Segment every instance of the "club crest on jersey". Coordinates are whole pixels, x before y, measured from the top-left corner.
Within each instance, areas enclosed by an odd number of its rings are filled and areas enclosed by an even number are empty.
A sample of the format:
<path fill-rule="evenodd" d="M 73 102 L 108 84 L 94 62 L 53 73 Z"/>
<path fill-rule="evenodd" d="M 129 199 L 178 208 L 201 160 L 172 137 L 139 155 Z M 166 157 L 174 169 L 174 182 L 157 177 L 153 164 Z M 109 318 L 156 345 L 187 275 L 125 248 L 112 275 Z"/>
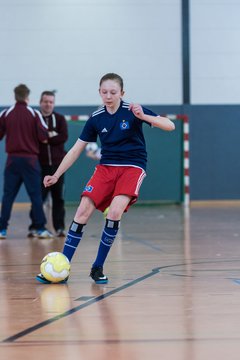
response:
<path fill-rule="evenodd" d="M 129 122 L 125 120 L 122 120 L 121 124 L 120 122 L 120 128 L 121 130 L 125 130 L 129 129 Z"/>
<path fill-rule="evenodd" d="M 85 186 L 85 187 L 84 191 L 91 192 L 92 192 L 93 188 L 93 186 L 92 185 L 89 185 Z"/>

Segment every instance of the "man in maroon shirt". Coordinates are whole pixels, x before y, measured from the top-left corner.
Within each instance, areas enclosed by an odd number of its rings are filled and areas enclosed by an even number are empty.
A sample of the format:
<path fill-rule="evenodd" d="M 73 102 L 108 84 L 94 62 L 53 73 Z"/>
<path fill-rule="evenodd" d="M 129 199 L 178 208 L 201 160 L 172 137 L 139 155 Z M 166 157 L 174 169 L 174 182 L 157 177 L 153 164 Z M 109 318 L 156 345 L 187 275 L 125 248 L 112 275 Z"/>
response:
<path fill-rule="evenodd" d="M 5 167 L 4 176 L 4 184 L 0 222 L 0 239 L 6 239 L 8 223 L 10 218 L 13 203 L 22 183 L 24 183 L 32 204 L 32 212 L 37 231 L 38 237 L 43 238 L 50 237 L 49 232 L 45 229 L 46 219 L 44 213 L 41 192 L 41 170 L 38 158 L 39 152 L 39 144 L 48 141 L 48 134 L 47 127 L 42 118 L 41 114 L 28 106 L 30 91 L 26 85 L 20 84 L 14 90 L 16 103 L 11 107 L 3 111 L 0 115 L 0 141 L 6 135 L 6 151 L 8 155 Z"/>
<path fill-rule="evenodd" d="M 46 124 L 48 127 L 49 137 L 47 143 L 41 143 L 40 146 L 39 159 L 42 171 L 42 180 L 47 175 L 54 174 L 66 153 L 64 148 L 64 144 L 68 138 L 68 132 L 67 123 L 63 115 L 59 114 L 54 111 L 55 101 L 55 93 L 52 91 L 45 91 L 41 93 L 40 104 L 40 111 Z M 64 196 L 64 175 L 62 175 L 57 183 L 50 188 L 46 188 L 42 182 L 42 192 L 43 202 L 45 202 L 49 193 L 51 194 L 52 202 L 52 220 L 54 228 L 58 237 L 65 236 L 64 227 L 65 229 L 65 219 Z M 32 217 L 32 211 L 29 216 L 32 218 L 32 223 L 29 228 L 29 237 L 35 236 L 36 227 Z"/>

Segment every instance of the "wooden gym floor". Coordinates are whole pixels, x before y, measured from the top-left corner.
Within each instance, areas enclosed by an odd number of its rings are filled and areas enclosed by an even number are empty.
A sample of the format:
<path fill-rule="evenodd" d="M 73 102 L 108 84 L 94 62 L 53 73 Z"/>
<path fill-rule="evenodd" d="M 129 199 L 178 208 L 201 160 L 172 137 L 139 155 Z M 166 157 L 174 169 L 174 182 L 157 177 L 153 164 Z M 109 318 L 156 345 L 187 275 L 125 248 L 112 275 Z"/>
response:
<path fill-rule="evenodd" d="M 135 206 L 123 217 L 120 231 L 111 251 L 104 269 L 110 280 L 108 285 L 95 285 L 89 277 L 89 271 L 97 250 L 99 238 L 104 221 L 102 215 L 97 211 L 86 228 L 84 237 L 78 248 L 73 260 L 70 280 L 67 285 L 44 285 L 36 282 L 34 278 L 39 271 L 39 264 L 43 256 L 49 251 L 61 251 L 64 239 L 39 240 L 26 238 L 29 206 L 16 206 L 13 211 L 7 239 L 0 242 L 0 359 L 37 360 L 47 359 L 66 360 L 109 360 L 150 360 L 154 359 L 171 360 L 240 360 L 240 206 L 192 206 L 188 212 L 182 206 L 170 206 Z M 71 206 L 67 210 L 67 225 L 69 225 L 76 208 Z"/>

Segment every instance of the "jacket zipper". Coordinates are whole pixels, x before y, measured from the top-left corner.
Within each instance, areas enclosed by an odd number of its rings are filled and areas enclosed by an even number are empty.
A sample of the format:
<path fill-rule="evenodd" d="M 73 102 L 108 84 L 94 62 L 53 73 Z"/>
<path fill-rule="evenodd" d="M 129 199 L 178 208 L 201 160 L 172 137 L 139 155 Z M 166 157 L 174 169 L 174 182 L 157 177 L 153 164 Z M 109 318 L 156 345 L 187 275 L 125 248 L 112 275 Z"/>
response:
<path fill-rule="evenodd" d="M 51 149 L 50 144 L 47 144 L 48 159 L 49 166 L 52 166 L 52 162 Z M 47 118 L 46 121 L 46 123 L 49 129 L 49 118 Z"/>

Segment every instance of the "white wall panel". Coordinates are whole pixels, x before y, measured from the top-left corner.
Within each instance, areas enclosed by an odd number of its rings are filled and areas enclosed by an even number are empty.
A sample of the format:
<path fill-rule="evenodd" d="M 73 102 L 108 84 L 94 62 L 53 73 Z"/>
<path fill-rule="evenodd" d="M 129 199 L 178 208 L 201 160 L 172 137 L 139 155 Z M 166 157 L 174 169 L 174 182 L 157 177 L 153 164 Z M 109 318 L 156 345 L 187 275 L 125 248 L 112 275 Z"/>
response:
<path fill-rule="evenodd" d="M 123 76 L 125 83 L 126 99 L 146 104 L 180 104 L 182 100 L 181 59 L 181 0 L 40 0 L 31 1 L 23 0 L 0 0 L 0 11 L 1 15 L 0 28 L 0 76 L 1 80 L 0 93 L 0 104 L 8 105 L 12 103 L 12 90 L 20 82 L 26 83 L 32 89 L 31 104 L 37 104 L 41 91 L 47 89 L 57 89 L 57 105 L 91 105 L 100 103 L 98 92 L 98 83 L 101 76 L 107 72 L 116 72 Z"/>
<path fill-rule="evenodd" d="M 239 103 L 240 85 L 240 20 L 240 0 L 210 0 L 206 1 L 200 0 L 191 0 L 191 80 L 191 104 L 230 104 Z"/>

